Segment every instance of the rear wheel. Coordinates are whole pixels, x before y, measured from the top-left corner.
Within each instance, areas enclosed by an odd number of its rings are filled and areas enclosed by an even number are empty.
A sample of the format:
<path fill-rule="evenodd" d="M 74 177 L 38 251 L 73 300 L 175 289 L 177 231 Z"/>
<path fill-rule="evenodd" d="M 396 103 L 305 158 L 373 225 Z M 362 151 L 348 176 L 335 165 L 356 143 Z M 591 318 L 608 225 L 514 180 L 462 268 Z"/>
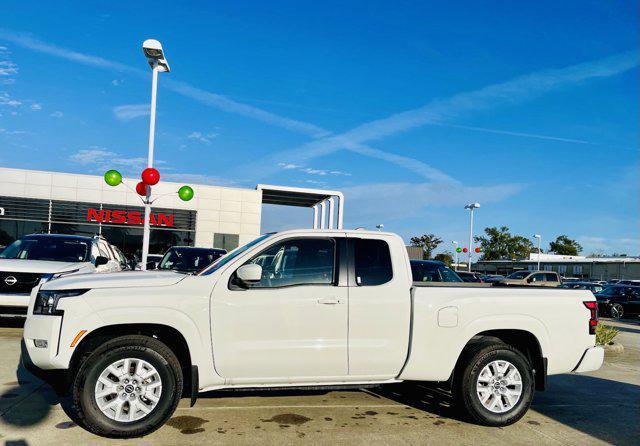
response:
<path fill-rule="evenodd" d="M 80 366 L 74 378 L 72 389 L 73 409 L 82 426 L 94 433 L 102 436 L 118 438 L 136 437 L 148 434 L 159 428 L 174 412 L 182 393 L 183 379 L 181 368 L 176 356 L 166 345 L 154 338 L 136 335 L 119 337 L 105 344 L 85 359 Z"/>
<path fill-rule="evenodd" d="M 473 421 L 488 426 L 505 426 L 516 422 L 526 413 L 532 401 L 534 390 L 534 380 L 531 366 L 526 358 L 517 350 L 512 347 L 502 343 L 483 343 L 467 351 L 457 375 L 454 390 L 458 404 Z"/>
<path fill-rule="evenodd" d="M 611 306 L 610 311 L 611 316 L 616 319 L 620 319 L 623 317 L 624 313 L 624 309 L 622 305 L 617 303 Z"/>

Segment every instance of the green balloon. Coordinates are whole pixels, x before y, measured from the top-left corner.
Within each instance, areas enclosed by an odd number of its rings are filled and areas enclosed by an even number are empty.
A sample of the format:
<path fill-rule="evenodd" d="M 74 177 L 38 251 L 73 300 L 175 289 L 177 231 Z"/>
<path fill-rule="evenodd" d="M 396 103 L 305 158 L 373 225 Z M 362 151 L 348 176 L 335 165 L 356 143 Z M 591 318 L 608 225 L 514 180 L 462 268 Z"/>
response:
<path fill-rule="evenodd" d="M 462 249 L 458 247 L 457 249 L 456 247 L 456 252 L 462 252 Z"/>
<path fill-rule="evenodd" d="M 188 201 L 192 199 L 194 195 L 194 193 L 193 189 L 189 186 L 186 185 L 179 188 L 178 192 L 179 198 L 184 201 Z"/>
<path fill-rule="evenodd" d="M 115 186 L 119 185 L 122 181 L 122 177 L 121 173 L 115 170 L 108 170 L 104 175 L 104 179 L 107 184 L 111 186 Z"/>

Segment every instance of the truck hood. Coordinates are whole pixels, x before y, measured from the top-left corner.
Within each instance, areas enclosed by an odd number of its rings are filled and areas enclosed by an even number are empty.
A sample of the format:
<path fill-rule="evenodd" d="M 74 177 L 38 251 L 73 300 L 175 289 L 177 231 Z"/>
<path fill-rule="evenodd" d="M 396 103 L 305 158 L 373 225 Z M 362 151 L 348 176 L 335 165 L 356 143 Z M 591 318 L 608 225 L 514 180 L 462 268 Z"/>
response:
<path fill-rule="evenodd" d="M 91 262 L 67 262 L 51 261 L 37 260 L 15 259 L 0 259 L 0 271 L 7 272 L 16 272 L 33 273 L 50 274 L 77 270 L 84 267 L 92 267 Z"/>
<path fill-rule="evenodd" d="M 75 274 L 48 281 L 42 286 L 42 290 L 81 289 L 127 288 L 142 287 L 160 287 L 173 285 L 184 279 L 187 275 L 169 271 L 164 272 L 130 271 L 98 274 Z"/>

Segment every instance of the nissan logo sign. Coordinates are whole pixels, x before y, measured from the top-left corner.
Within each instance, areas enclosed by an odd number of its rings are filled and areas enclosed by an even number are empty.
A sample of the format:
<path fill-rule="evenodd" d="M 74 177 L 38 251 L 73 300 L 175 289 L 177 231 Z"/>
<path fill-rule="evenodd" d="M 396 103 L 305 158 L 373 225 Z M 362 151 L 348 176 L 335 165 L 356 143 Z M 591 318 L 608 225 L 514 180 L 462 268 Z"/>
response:
<path fill-rule="evenodd" d="M 13 276 L 7 276 L 4 280 L 5 284 L 9 286 L 11 286 L 17 283 L 17 279 Z"/>

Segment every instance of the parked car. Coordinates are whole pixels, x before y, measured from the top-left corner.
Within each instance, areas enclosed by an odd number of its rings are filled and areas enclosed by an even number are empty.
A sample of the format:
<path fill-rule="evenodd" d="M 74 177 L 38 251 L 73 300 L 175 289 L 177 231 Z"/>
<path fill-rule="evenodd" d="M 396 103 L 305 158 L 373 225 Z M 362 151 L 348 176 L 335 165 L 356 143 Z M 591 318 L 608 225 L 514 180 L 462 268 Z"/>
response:
<path fill-rule="evenodd" d="M 193 405 L 200 390 L 287 387 L 318 387 L 395 383 L 405 380 L 450 383 L 458 406 L 480 425 L 502 426 L 517 422 L 529 409 L 535 389 L 544 390 L 547 374 L 596 371 L 603 363 L 604 349 L 595 345 L 596 298 L 585 290 L 514 289 L 507 293 L 489 286 L 430 287 L 414 281 L 403 239 L 391 233 L 367 231 L 298 230 L 267 234 L 231 252 L 193 276 L 158 270 L 145 274 L 75 275 L 44 283 L 32 292 L 23 341 L 23 360 L 27 368 L 62 392 L 69 391 L 82 427 L 96 434 L 111 437 L 136 437 L 155 431 L 170 418 L 183 394 L 190 395 Z"/>
<path fill-rule="evenodd" d="M 640 286 L 640 280 L 621 280 L 616 284 L 621 285 L 629 285 Z"/>
<path fill-rule="evenodd" d="M 505 276 L 501 275 L 487 275 L 485 274 L 480 277 L 483 282 L 488 283 L 493 283 L 498 282 L 501 280 L 505 279 Z"/>
<path fill-rule="evenodd" d="M 163 254 L 148 254 L 147 257 L 147 270 L 150 270 L 157 269 L 163 257 Z M 135 269 L 137 270 L 141 270 L 142 268 L 142 264 L 140 260 L 136 265 Z"/>
<path fill-rule="evenodd" d="M 600 292 L 604 289 L 603 285 L 597 283 L 585 282 L 570 282 L 566 283 L 562 283 L 559 287 L 565 289 L 585 289 L 590 291 L 595 294 Z"/>
<path fill-rule="evenodd" d="M 52 234 L 33 234 L 22 237 L 10 244 L 0 254 L 0 316 L 25 316 L 31 291 L 39 283 L 69 274 L 95 272 L 113 272 L 122 270 L 121 261 L 111 246 L 105 239 L 98 237 Z"/>
<path fill-rule="evenodd" d="M 560 277 L 557 272 L 549 271 L 534 271 L 522 270 L 510 274 L 504 279 L 498 282 L 499 284 L 504 285 L 538 286 L 552 287 L 556 287 L 561 284 Z"/>
<path fill-rule="evenodd" d="M 190 273 L 199 271 L 208 266 L 216 260 L 227 253 L 225 249 L 205 248 L 192 247 L 184 246 L 177 246 L 169 249 L 164 255 L 160 261 L 158 267 L 159 270 L 173 270 L 181 272 Z"/>
<path fill-rule="evenodd" d="M 600 292 L 595 295 L 598 302 L 598 307 L 601 314 L 610 316 L 617 319 L 630 315 L 636 315 L 640 314 L 640 286 L 616 285 L 612 285 L 605 288 Z"/>
<path fill-rule="evenodd" d="M 458 276 L 465 282 L 469 282 L 482 283 L 483 281 L 481 277 L 482 276 L 480 273 L 463 271 L 457 271 Z"/>
<path fill-rule="evenodd" d="M 440 261 L 430 260 L 410 260 L 413 280 L 415 282 L 463 282 L 463 280 L 450 268 L 446 266 L 446 264 Z"/>

